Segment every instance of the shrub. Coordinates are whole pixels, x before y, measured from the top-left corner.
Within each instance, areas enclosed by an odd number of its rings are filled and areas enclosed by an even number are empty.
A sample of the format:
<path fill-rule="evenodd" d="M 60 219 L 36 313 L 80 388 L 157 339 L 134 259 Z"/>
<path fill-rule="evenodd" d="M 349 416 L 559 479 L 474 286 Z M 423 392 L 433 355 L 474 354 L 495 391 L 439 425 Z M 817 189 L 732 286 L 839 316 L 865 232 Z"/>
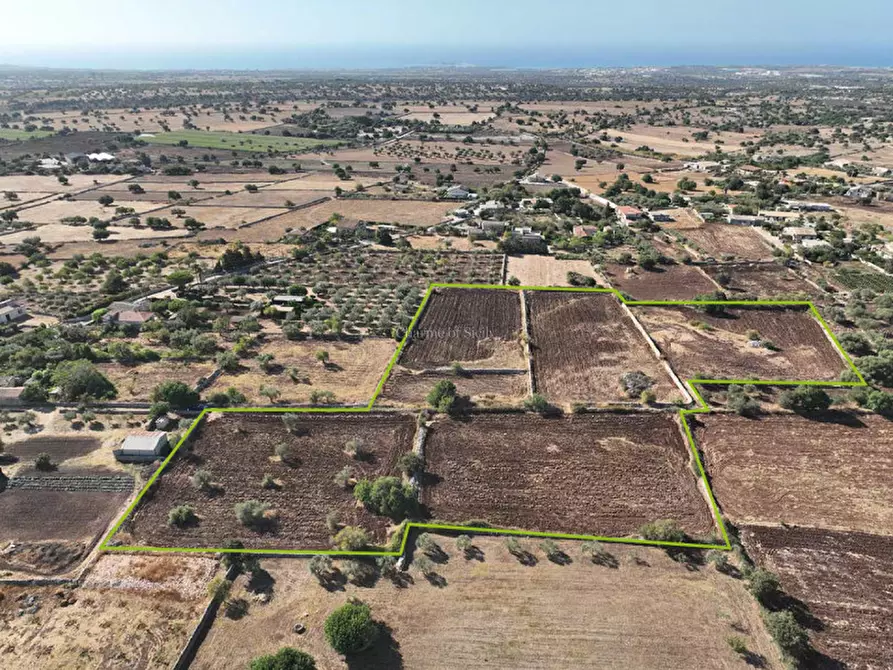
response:
<path fill-rule="evenodd" d="M 306 653 L 289 647 L 283 647 L 274 654 L 261 656 L 251 661 L 249 670 L 316 670 L 317 666 L 313 657 Z"/>
<path fill-rule="evenodd" d="M 209 596 L 216 601 L 221 603 L 226 601 L 229 596 L 233 582 L 221 577 L 216 577 L 208 584 L 207 591 Z"/>
<path fill-rule="evenodd" d="M 248 527 L 262 525 L 265 519 L 265 515 L 269 508 L 269 504 L 254 500 L 250 500 L 235 504 L 235 514 L 240 523 Z"/>
<path fill-rule="evenodd" d="M 685 532 L 681 530 L 676 522 L 672 520 L 658 520 L 656 521 L 647 523 L 640 527 L 639 534 L 643 539 L 651 541 L 672 542 L 684 542 L 686 538 Z"/>
<path fill-rule="evenodd" d="M 375 571 L 371 564 L 360 560 L 351 559 L 343 562 L 342 567 L 342 571 L 349 581 L 358 584 L 366 583 L 374 577 Z"/>
<path fill-rule="evenodd" d="M 86 360 L 75 360 L 71 361 L 63 361 L 57 365 L 52 375 L 52 383 L 60 389 L 62 399 L 70 401 L 79 400 L 87 398 L 100 399 L 111 399 L 117 395 L 115 387 L 93 364 Z"/>
<path fill-rule="evenodd" d="M 331 558 L 325 555 L 317 555 L 310 559 L 308 564 L 308 568 L 311 574 L 318 578 L 327 578 L 332 571 L 333 564 Z"/>
<path fill-rule="evenodd" d="M 640 401 L 642 404 L 649 405 L 656 403 L 656 394 L 651 390 L 646 390 L 641 393 L 640 397 Z"/>
<path fill-rule="evenodd" d="M 764 619 L 767 630 L 785 654 L 795 659 L 801 659 L 806 655 L 809 649 L 809 642 L 807 634 L 790 611 L 785 610 L 777 612 L 765 612 Z"/>
<path fill-rule="evenodd" d="M 344 452 L 349 456 L 357 460 L 364 458 L 366 454 L 364 446 L 364 441 L 360 438 L 352 438 L 345 443 Z"/>
<path fill-rule="evenodd" d="M 423 533 L 418 536 L 416 543 L 417 547 L 427 554 L 437 553 L 440 551 L 440 547 L 434 538 L 430 533 Z"/>
<path fill-rule="evenodd" d="M 354 497 L 374 513 L 399 520 L 412 515 L 415 510 L 417 502 L 412 487 L 403 483 L 399 478 L 384 476 L 373 481 L 365 480 L 360 481 L 354 489 Z"/>
<path fill-rule="evenodd" d="M 292 434 L 299 434 L 301 425 L 301 418 L 296 414 L 287 413 L 282 415 L 282 421 L 287 431 Z"/>
<path fill-rule="evenodd" d="M 639 371 L 629 372 L 622 375 L 620 381 L 622 387 L 630 398 L 641 398 L 642 393 L 650 389 L 653 385 L 653 380 L 645 374 Z"/>
<path fill-rule="evenodd" d="M 748 589 L 762 605 L 768 606 L 775 602 L 780 594 L 780 584 L 778 578 L 771 572 L 761 568 L 757 568 L 749 574 Z"/>
<path fill-rule="evenodd" d="M 827 410 L 830 406 L 832 401 L 829 395 L 822 389 L 814 386 L 799 386 L 794 389 L 783 392 L 779 398 L 779 405 L 785 409 L 800 413 L 818 412 Z"/>
<path fill-rule="evenodd" d="M 193 508 L 189 504 L 184 504 L 175 507 L 170 510 L 168 514 L 168 524 L 172 526 L 181 527 L 191 524 L 197 519 Z"/>
<path fill-rule="evenodd" d="M 472 548 L 473 544 L 471 537 L 463 534 L 464 535 L 459 535 L 456 539 L 456 545 L 457 549 L 467 555 Z"/>
<path fill-rule="evenodd" d="M 37 470 L 44 471 L 49 471 L 54 470 L 56 466 L 52 461 L 51 457 L 46 453 L 41 453 L 37 455 L 34 461 L 34 466 Z"/>
<path fill-rule="evenodd" d="M 284 464 L 292 466 L 297 465 L 299 461 L 297 450 L 289 444 L 281 443 L 276 445 L 274 450 L 276 455 Z"/>
<path fill-rule="evenodd" d="M 198 469 L 190 479 L 191 484 L 196 488 L 203 491 L 206 491 L 210 489 L 212 485 L 212 476 L 210 472 L 203 469 Z"/>
<path fill-rule="evenodd" d="M 421 473 L 424 469 L 424 461 L 419 455 L 414 452 L 408 452 L 399 457 L 397 465 L 400 471 L 410 476 Z"/>
<path fill-rule="evenodd" d="M 430 406 L 442 412 L 448 412 L 452 409 L 456 399 L 457 390 L 455 384 L 449 380 L 439 380 L 428 394 L 426 399 Z"/>
<path fill-rule="evenodd" d="M 367 532 L 362 528 L 351 526 L 346 526 L 337 533 L 335 537 L 335 543 L 338 548 L 345 551 L 356 551 L 361 550 L 369 545 L 369 538 Z"/>
<path fill-rule="evenodd" d="M 746 655 L 748 650 L 745 641 L 742 637 L 733 635 L 727 638 L 727 642 L 732 650 L 737 654 L 742 655 Z"/>
<path fill-rule="evenodd" d="M 169 406 L 175 409 L 184 409 L 195 406 L 199 401 L 199 395 L 183 382 L 170 380 L 163 382 L 153 390 L 151 398 L 153 402 L 167 402 Z"/>
<path fill-rule="evenodd" d="M 548 558 L 553 559 L 557 558 L 561 555 L 561 551 L 556 542 L 550 539 L 546 539 L 540 543 L 540 549 L 545 553 Z"/>
<path fill-rule="evenodd" d="M 267 489 L 273 489 L 278 488 L 276 481 L 272 474 L 266 473 L 261 480 L 261 484 L 262 488 Z"/>
<path fill-rule="evenodd" d="M 380 632 L 378 625 L 373 621 L 369 606 L 359 601 L 349 602 L 332 612 L 326 620 L 324 626 L 325 637 L 334 650 L 342 654 L 352 654 L 365 650 L 374 643 Z"/>
<path fill-rule="evenodd" d="M 526 410 L 542 413 L 546 412 L 551 408 L 545 397 L 540 394 L 535 393 L 524 400 L 524 406 Z"/>

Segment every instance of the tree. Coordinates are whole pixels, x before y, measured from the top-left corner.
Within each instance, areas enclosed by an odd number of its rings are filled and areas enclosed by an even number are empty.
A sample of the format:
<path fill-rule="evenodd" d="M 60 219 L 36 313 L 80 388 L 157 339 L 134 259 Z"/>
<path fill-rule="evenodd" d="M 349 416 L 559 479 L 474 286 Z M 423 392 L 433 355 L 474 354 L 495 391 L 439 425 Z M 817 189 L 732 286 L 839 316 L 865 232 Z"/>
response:
<path fill-rule="evenodd" d="M 34 460 L 34 467 L 40 471 L 53 471 L 56 467 L 54 463 L 53 463 L 49 454 L 45 453 L 39 453 Z"/>
<path fill-rule="evenodd" d="M 115 295 L 124 292 L 129 286 L 117 269 L 113 269 L 107 275 L 101 289 L 104 294 L 109 295 Z"/>
<path fill-rule="evenodd" d="M 369 545 L 369 537 L 366 531 L 360 527 L 350 526 L 344 526 L 335 536 L 334 540 L 337 547 L 344 551 L 356 551 L 361 550 Z"/>
<path fill-rule="evenodd" d="M 281 396 L 281 392 L 274 386 L 265 384 L 260 386 L 259 393 L 268 399 L 271 403 L 275 403 L 277 399 Z"/>
<path fill-rule="evenodd" d="M 821 412 L 826 410 L 830 407 L 832 400 L 828 394 L 820 388 L 813 386 L 798 386 L 795 389 L 783 392 L 779 398 L 779 405 L 783 408 L 799 413 Z"/>
<path fill-rule="evenodd" d="M 677 182 L 677 188 L 682 191 L 686 191 L 695 190 L 697 187 L 697 183 L 689 178 L 683 178 Z"/>
<path fill-rule="evenodd" d="M 748 588 L 753 595 L 762 605 L 767 607 L 771 605 L 776 601 L 780 594 L 780 584 L 778 578 L 771 572 L 761 568 L 757 568 L 750 573 L 748 583 Z"/>
<path fill-rule="evenodd" d="M 768 631 L 784 653 L 792 658 L 799 659 L 803 658 L 809 650 L 809 640 L 807 634 L 797 621 L 792 612 L 786 610 L 775 612 L 766 612 L 763 617 Z"/>
<path fill-rule="evenodd" d="M 199 394 L 182 381 L 169 380 L 161 383 L 155 387 L 152 393 L 151 398 L 153 402 L 167 402 L 173 409 L 186 409 L 197 405 L 199 401 Z"/>
<path fill-rule="evenodd" d="M 400 520 L 412 514 L 415 510 L 417 502 L 412 487 L 396 477 L 383 476 L 374 481 L 366 480 L 361 480 L 354 489 L 355 498 L 376 514 L 387 516 L 395 520 Z"/>
<path fill-rule="evenodd" d="M 174 507 L 168 512 L 168 524 L 172 526 L 183 527 L 193 523 L 197 518 L 193 509 L 189 504 L 185 504 Z"/>
<path fill-rule="evenodd" d="M 457 390 L 455 384 L 449 380 L 440 380 L 435 385 L 426 398 L 430 406 L 442 412 L 447 412 L 452 409 L 456 399 L 456 394 Z"/>
<path fill-rule="evenodd" d="M 398 459 L 397 465 L 400 471 L 409 476 L 415 475 L 423 471 L 424 467 L 424 461 L 419 455 L 414 452 L 407 452 Z"/>
<path fill-rule="evenodd" d="M 317 667 L 314 658 L 308 654 L 290 647 L 283 647 L 274 654 L 261 656 L 252 660 L 248 670 L 316 670 Z"/>
<path fill-rule="evenodd" d="M 192 282 L 194 278 L 193 274 L 189 271 L 180 269 L 181 270 L 176 270 L 167 275 L 166 280 L 178 289 L 182 289 L 191 282 Z"/>
<path fill-rule="evenodd" d="M 111 205 L 114 201 L 113 197 L 109 195 L 103 195 L 98 198 L 99 205 L 100 204 L 103 206 L 107 206 Z"/>
<path fill-rule="evenodd" d="M 69 401 L 75 401 L 89 398 L 98 399 L 113 399 L 117 394 L 115 386 L 89 361 L 81 359 L 82 360 L 64 361 L 58 364 L 52 375 L 52 383 L 59 388 L 62 399 Z"/>
<path fill-rule="evenodd" d="M 111 233 L 106 227 L 97 227 L 99 226 L 93 228 L 92 235 L 93 239 L 100 241 L 104 240 L 110 237 Z"/>
<path fill-rule="evenodd" d="M 658 520 L 656 521 L 647 523 L 640 527 L 639 534 L 643 539 L 651 541 L 672 542 L 684 542 L 686 538 L 685 532 L 680 529 L 675 521 L 669 520 Z"/>
<path fill-rule="evenodd" d="M 333 611 L 325 621 L 324 630 L 326 638 L 333 649 L 342 654 L 353 654 L 365 650 L 374 643 L 380 632 L 379 626 L 373 621 L 369 606 L 359 601 L 351 601 Z"/>

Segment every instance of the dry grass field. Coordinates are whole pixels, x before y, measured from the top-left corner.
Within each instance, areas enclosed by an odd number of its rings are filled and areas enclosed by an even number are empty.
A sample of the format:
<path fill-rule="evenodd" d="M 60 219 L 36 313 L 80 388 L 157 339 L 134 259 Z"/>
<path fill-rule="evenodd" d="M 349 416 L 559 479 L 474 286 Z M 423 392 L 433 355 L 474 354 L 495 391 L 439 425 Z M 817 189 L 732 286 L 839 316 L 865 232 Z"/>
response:
<path fill-rule="evenodd" d="M 562 260 L 549 256 L 531 255 L 512 255 L 508 256 L 507 278 L 516 277 L 522 286 L 570 286 L 567 273 L 572 272 L 595 279 L 599 279 L 590 262 L 583 260 Z"/>
<path fill-rule="evenodd" d="M 337 186 L 347 192 L 355 191 L 358 184 L 367 187 L 383 182 L 389 181 L 390 175 L 383 173 L 381 177 L 354 177 L 349 180 L 341 180 L 331 172 L 308 173 L 299 177 L 277 182 L 266 187 L 270 190 L 291 190 L 300 191 L 304 190 L 332 192 Z"/>
<path fill-rule="evenodd" d="M 203 206 L 199 205 L 189 206 L 176 206 L 172 208 L 166 208 L 152 213 L 153 216 L 168 218 L 175 227 L 187 218 L 192 217 L 203 223 L 209 228 L 237 229 L 265 219 L 288 213 L 288 209 L 281 207 L 249 207 Z M 173 208 L 183 209 L 185 213 L 179 217 L 170 213 Z"/>
<path fill-rule="evenodd" d="M 195 626 L 205 603 L 205 585 L 216 568 L 214 560 L 189 558 L 103 556 L 91 570 L 83 586 L 75 589 L 56 586 L 0 586 L 0 666 L 11 668 L 91 670 L 95 668 L 127 668 L 131 670 L 161 670 L 171 667 Z M 18 615 L 23 597 L 35 597 L 40 609 L 35 614 Z"/>
<path fill-rule="evenodd" d="M 640 370 L 654 381 L 653 389 L 659 401 L 669 401 L 681 395 L 665 370 L 615 296 L 611 294 L 569 294 L 556 292 L 530 291 L 526 293 L 530 317 L 530 330 L 536 391 L 555 403 L 630 401 L 620 386 L 621 375 Z"/>
<path fill-rule="evenodd" d="M 845 363 L 811 313 L 802 309 L 753 309 L 727 308 L 724 315 L 714 316 L 692 307 L 633 306 L 633 312 L 663 352 L 678 375 L 683 378 L 790 380 L 835 380 L 845 368 Z M 749 334 L 755 333 L 764 341 L 772 342 L 776 349 L 749 345 Z"/>
<path fill-rule="evenodd" d="M 255 360 L 243 360 L 243 370 L 236 373 L 225 373 L 218 378 L 205 394 L 223 391 L 232 386 L 247 396 L 248 402 L 257 405 L 269 404 L 269 400 L 259 394 L 262 385 L 273 386 L 281 392 L 278 402 L 282 404 L 297 404 L 308 403 L 312 391 L 331 391 L 339 403 L 364 404 L 370 400 L 396 348 L 396 341 L 383 338 L 365 338 L 358 342 L 334 341 L 290 341 L 281 337 L 267 339 L 258 350 L 258 354 L 273 354 L 273 367 L 270 375 L 260 370 Z M 329 352 L 330 363 L 323 367 L 314 356 L 319 349 Z M 294 367 L 304 379 L 298 382 L 292 381 L 288 373 Z"/>
<path fill-rule="evenodd" d="M 494 116 L 490 113 L 476 113 L 464 111 L 452 111 L 438 112 L 433 110 L 426 112 L 412 112 L 400 118 L 409 121 L 420 121 L 428 123 L 437 120 L 443 125 L 448 126 L 469 126 L 473 123 L 483 123 Z M 434 113 L 439 114 L 439 118 L 435 120 Z"/>
<path fill-rule="evenodd" d="M 697 443 L 705 456 L 705 467 L 724 512 L 734 523 L 807 526 L 893 535 L 893 509 L 889 504 L 893 491 L 893 464 L 889 457 L 889 446 L 893 441 L 893 423 L 877 415 L 831 412 L 814 419 L 791 415 L 774 415 L 753 419 L 730 415 L 707 415 L 698 417 L 695 433 Z"/>
<path fill-rule="evenodd" d="M 158 205 L 143 201 L 115 201 L 111 206 L 102 206 L 95 200 L 91 201 L 83 200 L 56 200 L 33 207 L 29 207 L 19 212 L 19 219 L 39 224 L 58 223 L 62 219 L 67 217 L 80 216 L 87 218 L 96 217 L 102 220 L 109 220 L 116 216 L 115 209 L 119 207 L 133 208 L 139 214 L 154 209 L 158 209 Z"/>
<path fill-rule="evenodd" d="M 170 360 L 161 360 L 132 366 L 128 366 L 117 363 L 100 363 L 97 367 L 116 387 L 118 394 L 117 400 L 125 402 L 149 402 L 152 391 L 159 384 L 165 381 L 181 381 L 193 388 L 201 377 L 208 377 L 216 367 L 213 363 L 185 362 Z"/>
<path fill-rule="evenodd" d="M 425 227 L 438 225 L 448 212 L 456 208 L 456 203 L 399 200 L 341 199 L 328 201 L 321 204 L 288 213 L 270 222 L 278 228 L 308 229 L 327 222 L 333 214 L 338 213 L 350 222 L 359 221 L 410 225 Z"/>
<path fill-rule="evenodd" d="M 382 392 L 377 401 L 377 405 L 418 408 L 428 407 L 426 396 L 438 381 L 445 379 L 454 382 L 459 398 L 466 398 L 477 407 L 517 407 L 529 393 L 529 382 L 527 373 L 509 374 L 480 374 L 470 371 L 458 376 L 451 373 L 413 372 L 398 365 L 394 369 L 388 379 Z"/>
<path fill-rule="evenodd" d="M 784 666 L 760 622 L 758 607 L 741 582 L 706 568 L 691 570 L 659 550 L 621 546 L 607 547 L 616 569 L 595 565 L 581 558 L 575 542 L 560 545 L 573 562 L 562 566 L 547 560 L 531 541 L 525 543 L 538 559 L 536 566 L 524 566 L 511 556 L 500 539 L 481 537 L 474 539 L 481 561 L 461 558 L 449 538 L 437 538 L 449 559 L 436 567 L 440 579 L 435 586 L 412 567 L 405 589 L 383 579 L 370 589 L 347 584 L 342 591 L 328 591 L 319 585 L 302 560 L 270 559 L 262 562 L 274 581 L 273 598 L 268 605 L 251 604 L 248 615 L 237 621 L 219 617 L 191 666 L 196 670 L 212 670 L 224 664 L 244 668 L 252 658 L 290 644 L 314 655 L 319 670 L 393 670 L 397 668 L 428 670 L 487 667 L 496 670 L 573 670 L 596 667 L 613 670 L 709 667 L 714 670 L 745 670 L 750 666 L 730 649 L 725 638 L 739 634 L 766 670 L 781 670 Z M 390 631 L 382 643 L 348 663 L 331 650 L 323 635 L 324 618 L 351 596 L 370 604 L 374 617 Z M 233 595 L 252 600 L 241 578 Z M 299 638 L 291 630 L 297 620 L 308 628 Z"/>
<path fill-rule="evenodd" d="M 0 191 L 29 192 L 46 192 L 61 193 L 74 192 L 97 186 L 123 181 L 129 178 L 116 175 L 95 175 L 75 174 L 68 176 L 69 185 L 65 186 L 59 183 L 58 179 L 54 176 L 21 175 L 9 176 L 0 176 Z"/>
<path fill-rule="evenodd" d="M 213 198 L 201 201 L 202 206 L 256 207 L 267 208 L 271 207 L 302 206 L 329 196 L 325 193 L 317 191 L 293 190 L 276 190 L 265 188 L 253 193 L 244 190 L 227 195 L 223 193 L 213 194 Z M 288 201 L 292 205 L 285 205 Z"/>
<path fill-rule="evenodd" d="M 497 242 L 490 240 L 473 241 L 466 237 L 445 237 L 426 235 L 413 235 L 406 238 L 410 245 L 413 249 L 436 250 L 475 251 L 497 251 Z"/>
<path fill-rule="evenodd" d="M 107 228 L 111 236 L 108 240 L 98 243 L 92 237 L 93 228 L 86 225 L 75 226 L 56 223 L 40 225 L 36 230 L 24 230 L 0 236 L 0 244 L 7 245 L 15 245 L 30 237 L 39 237 L 42 242 L 51 244 L 62 243 L 84 243 L 81 253 L 89 254 L 103 249 L 116 241 L 139 240 L 158 240 L 181 237 L 187 234 L 186 229 L 179 229 L 156 231 L 147 227 L 137 228 L 126 226 L 111 226 Z"/>

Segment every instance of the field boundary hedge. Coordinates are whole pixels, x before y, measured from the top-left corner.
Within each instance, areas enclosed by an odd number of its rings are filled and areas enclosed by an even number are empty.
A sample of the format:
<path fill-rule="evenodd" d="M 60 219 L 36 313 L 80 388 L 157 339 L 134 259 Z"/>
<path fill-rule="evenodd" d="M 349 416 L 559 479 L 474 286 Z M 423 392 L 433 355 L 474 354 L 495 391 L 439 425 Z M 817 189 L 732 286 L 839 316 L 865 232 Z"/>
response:
<path fill-rule="evenodd" d="M 228 408 L 204 408 L 185 432 L 175 447 L 149 479 L 135 499 L 105 537 L 99 548 L 104 551 L 195 553 L 244 553 L 272 555 L 400 556 L 404 554 L 409 535 L 414 528 L 478 534 L 503 535 L 594 541 L 613 543 L 696 549 L 731 550 L 732 546 L 695 442 L 688 416 L 710 412 L 710 408 L 696 386 L 740 384 L 781 386 L 865 387 L 867 383 L 811 301 L 780 300 L 730 301 L 695 301 L 691 300 L 651 301 L 626 300 L 617 289 L 608 288 L 555 287 L 433 283 L 428 288 L 407 330 L 390 360 L 368 404 L 364 407 L 278 408 L 274 407 Z M 715 379 L 686 379 L 686 383 L 696 401 L 695 408 L 680 408 L 679 416 L 700 478 L 703 483 L 714 519 L 720 531 L 723 543 L 661 541 L 627 537 L 611 537 L 505 528 L 495 528 L 436 523 L 410 522 L 405 524 L 400 545 L 396 550 L 378 549 L 347 551 L 336 549 L 270 549 L 132 546 L 111 544 L 112 539 L 196 428 L 208 413 L 367 413 L 371 412 L 405 346 L 413 332 L 433 291 L 439 288 L 511 290 L 516 291 L 551 291 L 612 294 L 626 306 L 695 306 L 720 305 L 728 307 L 801 307 L 810 311 L 858 381 Z"/>

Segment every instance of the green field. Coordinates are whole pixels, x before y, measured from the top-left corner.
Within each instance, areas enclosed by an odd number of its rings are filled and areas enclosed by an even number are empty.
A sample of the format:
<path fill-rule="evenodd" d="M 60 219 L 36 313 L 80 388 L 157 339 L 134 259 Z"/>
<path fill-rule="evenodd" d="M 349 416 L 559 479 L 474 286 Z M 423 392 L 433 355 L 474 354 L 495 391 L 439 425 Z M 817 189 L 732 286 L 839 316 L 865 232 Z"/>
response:
<path fill-rule="evenodd" d="M 876 272 L 865 271 L 849 268 L 841 268 L 835 275 L 835 280 L 846 288 L 851 290 L 862 289 L 871 289 L 878 292 L 893 291 L 893 278 Z"/>
<path fill-rule="evenodd" d="M 281 152 L 295 152 L 306 151 L 319 147 L 331 147 L 344 143 L 338 140 L 259 135 L 244 133 L 234 133 L 222 131 L 181 130 L 177 131 L 153 133 L 151 137 L 142 136 L 138 138 L 148 143 L 168 145 L 176 145 L 185 140 L 189 146 L 212 149 L 222 149 L 258 152 L 276 151 Z"/>
<path fill-rule="evenodd" d="M 28 131 L 16 129 L 0 128 L 0 139 L 9 140 L 21 140 L 46 137 L 55 134 L 53 131 L 44 131 L 38 130 L 32 131 Z"/>

